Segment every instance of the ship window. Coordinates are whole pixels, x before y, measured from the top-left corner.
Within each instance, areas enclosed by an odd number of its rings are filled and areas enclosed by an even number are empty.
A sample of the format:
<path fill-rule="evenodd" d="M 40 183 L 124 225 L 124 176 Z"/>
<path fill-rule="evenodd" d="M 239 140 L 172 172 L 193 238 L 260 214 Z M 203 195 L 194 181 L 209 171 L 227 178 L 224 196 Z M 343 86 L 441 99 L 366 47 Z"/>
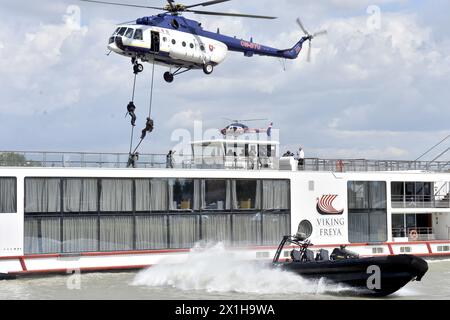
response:
<path fill-rule="evenodd" d="M 198 188 L 199 181 L 190 179 L 169 179 L 169 208 L 171 211 L 184 210 L 191 210 L 198 209 L 199 205 L 199 186 Z"/>
<path fill-rule="evenodd" d="M 97 179 L 83 179 L 69 178 L 63 180 L 63 208 L 64 212 L 74 213 L 89 212 L 97 212 L 97 188 Z"/>
<path fill-rule="evenodd" d="M 25 178 L 25 213 L 60 213 L 60 189 L 61 179 L 57 178 Z"/>
<path fill-rule="evenodd" d="M 377 242 L 382 242 L 387 240 L 387 216 L 386 193 L 386 183 L 382 181 L 379 182 L 375 181 L 365 182 L 367 181 L 348 181 L 348 201 L 349 237 L 349 241 L 354 243 Z"/>
<path fill-rule="evenodd" d="M 131 39 L 132 38 L 133 38 L 134 29 L 130 28 L 128 28 L 125 34 L 126 37 Z"/>
<path fill-rule="evenodd" d="M 230 182 L 226 180 L 203 180 L 202 183 L 201 194 L 202 192 L 202 210 L 229 210 L 231 201 L 230 200 L 231 196 L 230 189 Z"/>
<path fill-rule="evenodd" d="M 123 27 L 119 29 L 118 34 L 118 35 L 122 36 L 126 33 L 124 32 L 128 29 L 125 27 Z"/>
<path fill-rule="evenodd" d="M 100 211 L 105 212 L 118 212 L 123 213 L 132 211 L 132 180 L 126 179 L 101 179 L 100 200 Z"/>
<path fill-rule="evenodd" d="M 263 209 L 268 210 L 278 210 L 289 209 L 289 180 L 263 180 Z"/>
<path fill-rule="evenodd" d="M 260 186 L 261 184 L 259 180 L 236 180 L 232 182 L 233 204 L 233 209 L 242 210 L 249 210 L 256 209 L 260 208 L 261 197 Z"/>
<path fill-rule="evenodd" d="M 0 213 L 17 213 L 17 191 L 16 184 L 17 186 L 16 178 L 5 178 L 1 177 L 0 180 Z"/>
<path fill-rule="evenodd" d="M 136 199 L 136 212 L 167 211 L 167 181 L 163 179 L 138 179 L 135 181 Z"/>
<path fill-rule="evenodd" d="M 143 40 L 143 33 L 142 29 L 136 29 L 134 36 L 134 39 L 139 40 Z"/>

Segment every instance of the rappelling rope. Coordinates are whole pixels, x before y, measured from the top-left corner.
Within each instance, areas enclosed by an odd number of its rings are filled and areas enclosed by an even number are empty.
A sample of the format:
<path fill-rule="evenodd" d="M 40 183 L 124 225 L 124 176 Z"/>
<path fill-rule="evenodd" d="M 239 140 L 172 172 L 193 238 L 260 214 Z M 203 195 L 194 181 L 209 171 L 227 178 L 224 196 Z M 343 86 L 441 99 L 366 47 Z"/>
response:
<path fill-rule="evenodd" d="M 152 108 L 153 97 L 154 81 L 155 62 L 155 60 L 153 60 L 152 73 L 151 82 L 150 95 L 149 110 L 148 117 L 151 118 Z M 133 154 L 135 154 L 142 143 L 144 139 L 142 138 L 141 137 L 140 141 L 134 150 Z M 130 154 L 131 152 L 131 147 L 130 149 Z"/>
<path fill-rule="evenodd" d="M 134 105 L 135 92 L 136 86 L 137 73 L 135 73 L 134 76 L 134 80 L 133 85 L 132 94 L 131 103 L 132 101 Z M 134 136 L 134 127 L 133 125 L 131 130 L 130 147 L 130 152 L 129 150 L 130 156 L 132 153 L 132 148 Z"/>

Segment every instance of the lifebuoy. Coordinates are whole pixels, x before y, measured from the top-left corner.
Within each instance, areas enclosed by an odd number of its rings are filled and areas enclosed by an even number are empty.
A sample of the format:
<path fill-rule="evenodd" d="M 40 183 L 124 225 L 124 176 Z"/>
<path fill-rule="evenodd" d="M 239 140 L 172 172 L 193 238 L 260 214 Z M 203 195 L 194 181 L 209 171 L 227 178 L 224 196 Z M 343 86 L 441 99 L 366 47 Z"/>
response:
<path fill-rule="evenodd" d="M 409 231 L 409 237 L 413 240 L 418 240 L 418 234 L 417 230 L 413 229 Z"/>
<path fill-rule="evenodd" d="M 336 170 L 339 172 L 343 172 L 344 166 L 344 162 L 342 160 L 338 160 L 336 163 Z"/>

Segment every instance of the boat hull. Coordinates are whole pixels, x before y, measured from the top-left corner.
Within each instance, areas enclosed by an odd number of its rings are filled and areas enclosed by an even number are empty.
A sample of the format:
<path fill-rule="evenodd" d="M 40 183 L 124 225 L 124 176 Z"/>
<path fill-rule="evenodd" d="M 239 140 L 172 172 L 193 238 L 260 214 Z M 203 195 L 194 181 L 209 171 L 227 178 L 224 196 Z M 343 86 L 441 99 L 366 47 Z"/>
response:
<path fill-rule="evenodd" d="M 288 271 L 293 272 L 305 278 L 312 279 L 319 279 L 323 278 L 331 282 L 345 285 L 354 289 L 354 294 L 362 295 L 387 296 L 397 291 L 413 280 L 420 281 L 428 269 L 428 265 L 426 261 L 418 257 L 410 255 L 398 255 L 396 256 L 376 257 L 352 259 L 306 262 L 286 262 L 276 264 L 276 267 Z M 377 274 L 378 272 L 379 278 L 377 279 Z"/>

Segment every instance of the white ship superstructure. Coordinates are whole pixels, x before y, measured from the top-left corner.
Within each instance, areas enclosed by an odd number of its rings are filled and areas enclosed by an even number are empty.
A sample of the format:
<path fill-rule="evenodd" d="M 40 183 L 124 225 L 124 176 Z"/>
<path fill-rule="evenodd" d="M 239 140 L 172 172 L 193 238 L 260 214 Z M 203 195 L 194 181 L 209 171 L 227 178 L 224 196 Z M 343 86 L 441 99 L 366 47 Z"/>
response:
<path fill-rule="evenodd" d="M 345 245 L 364 256 L 408 253 L 423 256 L 450 256 L 450 174 L 446 163 L 431 162 L 305 159 L 304 165 L 298 168 L 295 159 L 279 157 L 279 143 L 270 141 L 234 140 L 231 144 L 226 141 L 212 140 L 192 143 L 194 156 L 178 157 L 174 168 L 166 168 L 165 157 L 160 155 L 141 155 L 138 169 L 125 169 L 126 155 L 82 154 L 18 153 L 13 163 L 3 163 L 0 169 L 0 274 L 15 274 L 64 272 L 76 269 L 87 271 L 142 268 L 163 262 L 178 262 L 183 260 L 193 247 L 222 241 L 229 249 L 247 253 L 248 259 L 271 260 L 282 236 L 295 233 L 300 222 L 307 219 L 313 226 L 311 241 L 315 250 Z"/>

